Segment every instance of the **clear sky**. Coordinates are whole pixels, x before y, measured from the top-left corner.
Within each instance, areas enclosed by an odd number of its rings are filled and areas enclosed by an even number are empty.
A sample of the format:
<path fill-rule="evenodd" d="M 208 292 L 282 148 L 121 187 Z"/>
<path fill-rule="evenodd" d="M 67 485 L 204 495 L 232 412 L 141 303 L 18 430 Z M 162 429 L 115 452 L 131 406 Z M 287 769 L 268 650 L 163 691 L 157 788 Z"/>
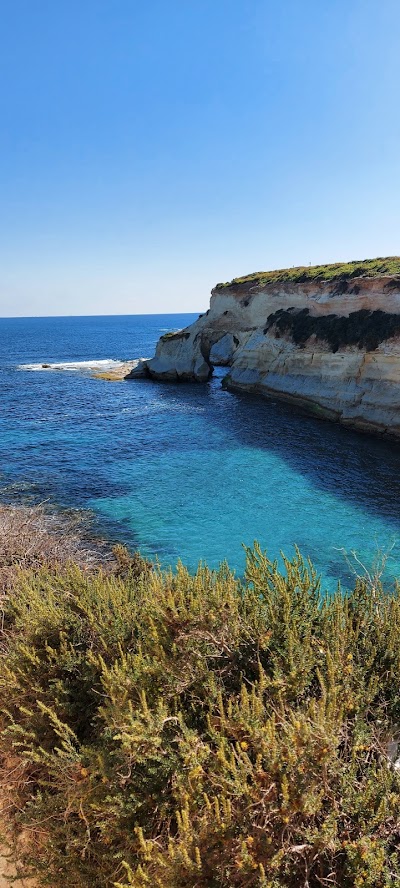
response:
<path fill-rule="evenodd" d="M 400 0 L 45 0 L 0 0 L 0 315 L 102 314 L 205 310 L 212 285 L 259 269 L 400 254 Z"/>

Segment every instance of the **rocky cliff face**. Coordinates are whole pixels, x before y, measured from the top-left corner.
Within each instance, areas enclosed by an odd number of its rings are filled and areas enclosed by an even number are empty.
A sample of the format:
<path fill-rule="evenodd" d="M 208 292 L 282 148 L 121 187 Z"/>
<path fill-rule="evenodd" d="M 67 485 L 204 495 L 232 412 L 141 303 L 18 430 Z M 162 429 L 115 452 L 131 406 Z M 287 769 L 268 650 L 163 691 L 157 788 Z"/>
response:
<path fill-rule="evenodd" d="M 362 430 L 400 438 L 400 259 L 397 274 L 350 274 L 337 274 L 327 280 L 304 272 L 303 279 L 270 279 L 272 275 L 261 275 L 218 286 L 213 290 L 209 310 L 187 329 L 161 338 L 154 358 L 146 362 L 146 372 L 156 379 L 207 381 L 214 365 L 225 365 L 229 369 L 223 384 L 231 389 L 248 391 L 286 400 L 319 415 Z"/>

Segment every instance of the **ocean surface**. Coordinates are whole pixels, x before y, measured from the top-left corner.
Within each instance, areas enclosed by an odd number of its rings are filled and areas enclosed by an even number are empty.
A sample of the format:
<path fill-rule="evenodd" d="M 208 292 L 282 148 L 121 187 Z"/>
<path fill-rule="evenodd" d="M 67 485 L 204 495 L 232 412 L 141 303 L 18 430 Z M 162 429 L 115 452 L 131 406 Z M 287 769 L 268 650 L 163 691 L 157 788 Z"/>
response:
<path fill-rule="evenodd" d="M 345 587 L 352 584 L 352 572 L 344 552 L 360 574 L 362 570 L 349 553 L 353 552 L 369 570 L 380 551 L 391 551 L 385 576 L 389 584 L 400 571 L 400 447 L 305 416 L 285 405 L 255 397 L 227 393 L 221 389 L 221 370 L 208 385 L 155 383 L 150 381 L 112 382 L 91 378 L 91 366 L 106 367 L 109 362 L 151 356 L 160 334 L 189 324 L 197 315 L 138 316 L 18 319 L 0 319 L 0 499 L 16 502 L 46 501 L 58 507 L 93 510 L 95 528 L 110 539 L 120 540 L 150 556 L 157 555 L 163 565 L 175 564 L 179 558 L 193 570 L 201 558 L 216 567 L 224 558 L 240 574 L 245 566 L 243 544 L 250 545 L 256 538 L 271 556 L 291 555 L 295 544 L 314 561 L 326 588 L 334 588 L 339 579 Z M 42 363 L 58 365 L 58 369 L 42 369 Z"/>

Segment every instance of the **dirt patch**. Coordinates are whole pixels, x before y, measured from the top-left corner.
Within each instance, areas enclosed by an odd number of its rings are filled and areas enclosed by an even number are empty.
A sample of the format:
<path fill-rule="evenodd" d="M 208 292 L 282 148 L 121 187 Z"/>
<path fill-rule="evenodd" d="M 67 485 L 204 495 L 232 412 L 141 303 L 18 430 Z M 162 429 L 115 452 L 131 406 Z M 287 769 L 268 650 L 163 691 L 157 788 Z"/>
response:
<path fill-rule="evenodd" d="M 16 866 L 9 857 L 9 852 L 5 849 L 0 847 L 0 888 L 21 888 L 38 888 L 37 884 L 31 879 L 18 878 L 18 872 Z"/>
<path fill-rule="evenodd" d="M 21 872 L 21 868 L 18 864 L 18 845 L 10 838 L 8 842 L 6 838 L 8 834 L 7 821 L 0 821 L 0 832 L 3 841 L 0 844 L 0 888 L 31 888 L 39 888 L 38 882 L 31 878 L 24 878 Z"/>

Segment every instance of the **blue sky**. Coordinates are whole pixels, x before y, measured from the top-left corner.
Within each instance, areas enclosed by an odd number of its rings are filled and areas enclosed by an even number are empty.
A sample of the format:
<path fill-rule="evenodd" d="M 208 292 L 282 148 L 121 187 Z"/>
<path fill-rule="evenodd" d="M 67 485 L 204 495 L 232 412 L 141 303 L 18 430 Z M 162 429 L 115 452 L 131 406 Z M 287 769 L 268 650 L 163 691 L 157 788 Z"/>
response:
<path fill-rule="evenodd" d="M 218 281 L 261 269 L 400 253 L 400 0 L 146 0 L 0 0 L 0 315 L 100 314 L 203 310 L 208 304 L 210 288 Z"/>

